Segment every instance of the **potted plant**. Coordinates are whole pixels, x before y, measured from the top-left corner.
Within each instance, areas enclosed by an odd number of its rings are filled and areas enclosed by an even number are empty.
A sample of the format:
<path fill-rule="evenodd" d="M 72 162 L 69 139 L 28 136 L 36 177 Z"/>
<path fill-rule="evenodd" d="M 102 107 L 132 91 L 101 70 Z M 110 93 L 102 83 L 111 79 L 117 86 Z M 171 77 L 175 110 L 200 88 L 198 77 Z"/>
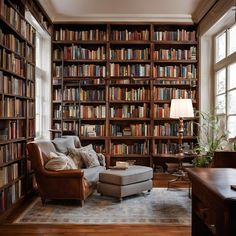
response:
<path fill-rule="evenodd" d="M 193 160 L 193 164 L 196 166 L 201 167 L 208 167 L 211 165 L 214 154 L 216 150 L 220 150 L 221 149 L 223 144 L 227 141 L 227 136 L 228 132 L 225 130 L 223 122 L 216 116 L 212 113 L 198 112 L 200 117 L 201 123 L 197 123 L 199 133 L 198 138 L 198 142 L 195 148 L 195 152 L 199 153 L 199 157 L 198 157 Z"/>

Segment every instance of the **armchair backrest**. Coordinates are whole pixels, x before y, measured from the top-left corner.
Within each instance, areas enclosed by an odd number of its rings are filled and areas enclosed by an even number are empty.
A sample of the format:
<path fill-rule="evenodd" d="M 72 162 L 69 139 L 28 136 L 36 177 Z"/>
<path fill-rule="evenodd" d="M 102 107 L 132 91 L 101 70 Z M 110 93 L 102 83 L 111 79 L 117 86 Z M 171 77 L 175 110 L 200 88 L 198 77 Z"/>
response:
<path fill-rule="evenodd" d="M 44 169 L 44 165 L 47 160 L 50 153 L 51 152 L 56 152 L 56 150 L 54 146 L 51 142 L 51 141 L 40 140 L 38 141 L 33 141 L 27 144 L 27 147 L 32 165 L 33 169 L 37 171 L 40 171 Z"/>

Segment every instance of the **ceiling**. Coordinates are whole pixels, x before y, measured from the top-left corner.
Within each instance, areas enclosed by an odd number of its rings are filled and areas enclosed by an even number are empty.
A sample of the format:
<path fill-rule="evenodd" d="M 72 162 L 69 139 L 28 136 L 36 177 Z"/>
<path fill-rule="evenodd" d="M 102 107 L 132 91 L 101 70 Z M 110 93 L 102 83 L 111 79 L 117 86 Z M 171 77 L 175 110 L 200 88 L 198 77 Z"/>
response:
<path fill-rule="evenodd" d="M 39 0 L 39 1 L 53 22 L 64 21 L 103 21 L 126 21 L 163 22 L 193 22 L 197 23 L 210 8 L 216 0 L 144 0 Z"/>

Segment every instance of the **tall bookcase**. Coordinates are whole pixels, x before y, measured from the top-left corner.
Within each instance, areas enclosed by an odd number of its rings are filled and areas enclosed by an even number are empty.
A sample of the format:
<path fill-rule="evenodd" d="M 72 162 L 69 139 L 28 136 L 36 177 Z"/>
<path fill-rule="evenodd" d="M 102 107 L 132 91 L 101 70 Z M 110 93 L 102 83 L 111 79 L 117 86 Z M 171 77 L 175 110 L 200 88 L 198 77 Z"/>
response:
<path fill-rule="evenodd" d="M 108 158 L 108 165 L 112 165 L 118 160 L 136 160 L 136 164 L 150 165 L 163 154 L 176 152 L 178 140 L 177 134 L 178 126 L 178 120 L 173 120 L 169 118 L 170 103 L 172 98 L 192 98 L 194 108 L 198 109 L 198 71 L 196 26 L 184 24 L 132 23 L 103 23 L 99 24 L 87 23 L 58 23 L 54 24 L 52 47 L 52 92 L 53 96 L 52 105 L 52 137 L 60 136 L 64 134 L 73 133 L 79 135 L 83 144 L 92 143 L 97 151 L 103 151 Z M 196 131 L 193 124 L 196 118 L 184 120 L 186 130 L 183 141 L 186 146 L 192 147 L 196 141 Z"/>
<path fill-rule="evenodd" d="M 33 184 L 33 176 L 31 172 L 26 151 L 26 143 L 34 138 L 35 133 L 35 41 L 35 31 L 30 24 L 26 21 L 24 16 L 25 12 L 25 7 L 22 1 L 0 0 L 0 91 L 0 219 L 9 214 L 16 206 L 20 204 L 23 198 L 32 190 Z"/>

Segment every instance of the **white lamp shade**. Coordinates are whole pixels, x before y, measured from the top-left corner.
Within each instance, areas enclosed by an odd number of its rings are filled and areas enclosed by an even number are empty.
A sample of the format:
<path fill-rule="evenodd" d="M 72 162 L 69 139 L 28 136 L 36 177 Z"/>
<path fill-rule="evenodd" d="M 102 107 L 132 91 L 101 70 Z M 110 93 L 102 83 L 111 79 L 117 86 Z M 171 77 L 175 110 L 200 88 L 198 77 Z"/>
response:
<path fill-rule="evenodd" d="M 192 104 L 192 100 L 190 99 L 172 99 L 171 101 L 170 114 L 170 118 L 187 118 L 194 117 L 193 107 Z"/>

